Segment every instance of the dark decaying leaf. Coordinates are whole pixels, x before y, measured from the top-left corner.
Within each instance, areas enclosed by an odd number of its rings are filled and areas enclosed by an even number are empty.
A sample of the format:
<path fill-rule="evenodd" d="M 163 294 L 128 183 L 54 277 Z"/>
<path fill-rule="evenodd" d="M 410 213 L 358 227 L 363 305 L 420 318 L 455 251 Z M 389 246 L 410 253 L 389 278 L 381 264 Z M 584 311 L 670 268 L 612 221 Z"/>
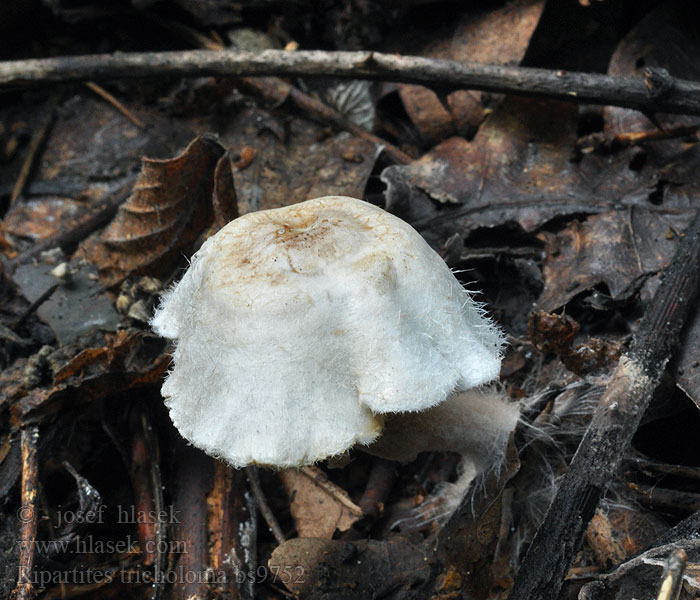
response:
<path fill-rule="evenodd" d="M 50 352 L 46 359 L 46 369 L 50 384 L 42 387 L 34 387 L 26 384 L 27 359 L 18 359 L 11 369 L 7 369 L 0 374 L 0 406 L 9 407 L 12 420 L 16 425 L 31 420 L 40 421 L 60 409 L 62 400 L 71 399 L 88 404 L 96 398 L 101 398 L 143 385 L 154 385 L 160 382 L 170 362 L 169 356 L 164 353 L 165 342 L 152 334 L 138 331 L 121 330 L 102 347 L 82 349 L 71 346 Z"/>
<path fill-rule="evenodd" d="M 509 578 L 506 566 L 494 560 L 499 540 L 507 534 L 502 524 L 509 520 L 503 516 L 508 512 L 508 495 L 505 491 L 506 484 L 518 472 L 520 465 L 517 449 L 511 439 L 504 463 L 498 470 L 488 473 L 479 489 L 472 490 L 473 496 L 466 499 L 440 532 L 437 543 L 437 554 L 443 569 L 434 591 L 446 598 L 468 597 L 485 598 L 495 586 Z"/>
<path fill-rule="evenodd" d="M 420 159 L 406 166 L 390 166 L 382 172 L 382 179 L 387 185 L 386 199 L 388 208 L 407 220 L 428 237 L 446 239 L 452 233 L 469 231 L 480 226 L 494 226 L 509 222 L 518 223 L 525 231 L 531 231 L 553 218 L 570 214 L 599 212 L 610 206 L 610 200 L 593 193 L 592 186 L 570 161 L 568 153 L 576 138 L 576 108 L 568 104 L 510 97 L 482 126 L 472 143 L 460 138 L 452 138 L 439 145 Z"/>
<path fill-rule="evenodd" d="M 681 388 L 693 401 L 700 409 L 700 310 L 696 310 L 695 316 L 691 318 L 686 326 L 680 347 L 681 349 L 678 355 L 676 365 L 676 381 Z"/>
<path fill-rule="evenodd" d="M 222 141 L 230 148 L 250 148 L 255 156 L 236 172 L 235 185 L 241 214 L 253 210 L 275 208 L 326 195 L 340 195 L 362 198 L 368 180 L 381 149 L 372 143 L 343 133 L 330 137 L 320 125 L 298 118 L 285 122 L 278 117 L 261 110 L 252 109 L 241 112 L 230 124 L 230 128 L 221 134 Z"/>
<path fill-rule="evenodd" d="M 700 160 L 697 144 L 684 147 L 672 156 L 656 151 L 656 145 L 651 145 L 645 150 L 647 158 L 642 165 L 635 166 L 636 147 L 610 155 L 587 154 L 579 160 L 573 160 L 578 120 L 576 107 L 567 103 L 510 97 L 483 124 L 471 143 L 459 137 L 445 141 L 411 164 L 386 168 L 380 177 L 387 184 L 386 199 L 388 209 L 412 223 L 429 241 L 437 245 L 456 233 L 464 235 L 479 227 L 491 227 L 511 223 L 516 224 L 526 232 L 532 232 L 554 219 L 574 215 L 593 214 L 629 206 L 654 207 L 663 204 L 664 208 L 679 211 L 687 210 L 693 206 L 693 198 L 700 188 L 699 164 Z"/>
<path fill-rule="evenodd" d="M 690 219 L 690 213 L 677 214 L 630 208 L 624 211 L 615 211 L 589 217 L 583 222 L 574 221 L 557 236 L 544 235 L 547 257 L 544 264 L 545 288 L 538 301 L 538 308 L 547 311 L 552 311 L 564 305 L 575 296 L 600 284 L 605 284 L 613 301 L 626 301 L 640 289 L 646 278 L 667 266 L 675 251 L 679 233 L 684 231 Z"/>
<path fill-rule="evenodd" d="M 201 124 L 181 120 L 175 123 L 159 111 L 143 106 L 133 109 L 141 120 L 149 124 L 148 129 L 140 129 L 112 107 L 86 90 L 82 95 L 73 95 L 60 105 L 55 122 L 35 170 L 23 192 L 32 205 L 30 212 L 41 212 L 49 216 L 48 223 L 34 225 L 34 235 L 51 229 L 51 216 L 79 218 L 81 211 L 88 211 L 135 181 L 142 156 L 166 157 L 185 145 L 201 128 Z M 28 122 L 32 128 L 37 126 L 32 122 L 48 108 L 29 103 L 13 119 Z M 4 164 L 0 160 L 0 189 L 10 189 L 13 184 L 12 163 Z M 14 223 L 20 225 L 13 215 L 25 213 L 21 202 L 7 212 Z M 38 207 L 43 201 L 53 205 L 44 209 Z M 75 202 L 60 207 L 68 198 Z"/>
<path fill-rule="evenodd" d="M 431 36 L 430 42 L 422 49 L 402 47 L 402 51 L 427 57 L 488 64 L 510 65 L 519 63 L 527 50 L 532 33 L 537 25 L 545 3 L 540 0 L 518 0 L 503 7 L 486 11 L 474 11 L 472 6 L 457 18 L 457 23 L 446 22 L 442 32 Z M 419 132 L 424 143 L 433 144 L 454 135 L 463 135 L 477 127 L 484 117 L 481 92 L 461 90 L 454 91 L 443 97 L 434 91 L 420 85 L 398 84 L 399 95 L 409 117 Z M 413 36 L 403 36 L 408 40 L 414 40 Z"/>
<path fill-rule="evenodd" d="M 274 583 L 282 583 L 293 592 L 309 600 L 338 598 L 364 600 L 368 598 L 383 598 L 395 600 L 426 598 L 425 584 L 431 580 L 431 566 L 429 557 L 421 547 L 402 537 L 395 537 L 385 541 L 363 540 L 351 542 L 347 541 L 310 538 L 288 540 L 274 550 L 268 564 Z"/>
<path fill-rule="evenodd" d="M 72 199 L 59 196 L 47 196 L 40 199 L 33 198 L 16 204 L 8 210 L 4 218 L 4 226 L 7 232 L 15 236 L 19 236 L 37 241 L 47 238 L 58 233 L 62 230 L 71 228 L 86 212 L 86 208 L 83 204 Z"/>
<path fill-rule="evenodd" d="M 627 35 L 617 47 L 611 58 L 608 73 L 612 75 L 629 76 L 643 76 L 647 69 L 665 69 L 672 75 L 681 79 L 694 80 L 700 79 L 700 40 L 697 34 L 697 24 L 700 17 L 700 9 L 696 3 L 671 0 L 663 3 L 643 18 Z M 615 133 L 654 130 L 656 127 L 648 117 L 637 111 L 616 107 L 605 107 L 606 130 Z M 690 116 L 657 114 L 653 117 L 665 128 L 670 128 L 675 126 L 697 124 L 700 119 Z M 679 146 L 679 141 L 662 144 L 669 150 Z"/>
<path fill-rule="evenodd" d="M 106 229 L 88 238 L 81 246 L 78 253 L 96 265 L 104 286 L 115 286 L 128 276 L 147 275 L 165 278 L 169 275 L 174 265 L 185 256 L 191 255 L 201 234 L 214 223 L 228 222 L 237 215 L 229 162 L 224 149 L 215 137 L 206 135 L 197 138 L 177 157 L 167 160 L 144 159 L 142 173 L 129 200 L 121 206 L 118 215 Z M 217 170 L 220 161 L 223 165 Z"/>

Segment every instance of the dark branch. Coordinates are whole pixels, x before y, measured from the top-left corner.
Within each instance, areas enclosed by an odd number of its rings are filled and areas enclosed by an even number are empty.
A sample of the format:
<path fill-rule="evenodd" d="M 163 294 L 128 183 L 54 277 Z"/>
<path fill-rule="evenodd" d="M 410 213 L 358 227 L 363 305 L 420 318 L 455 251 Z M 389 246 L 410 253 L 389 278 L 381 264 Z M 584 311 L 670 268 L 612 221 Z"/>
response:
<path fill-rule="evenodd" d="M 593 513 L 617 470 L 622 456 L 632 437 L 659 381 L 700 286 L 700 211 L 683 238 L 650 307 L 641 321 L 629 352 L 621 360 L 611 379 L 574 457 L 569 470 L 552 503 L 523 562 L 509 598 L 513 600 L 554 600 L 558 597 L 562 582 L 574 558 Z"/>
<path fill-rule="evenodd" d="M 393 81 L 423 84 L 444 89 L 475 89 L 491 92 L 549 97 L 562 100 L 627 107 L 650 113 L 658 112 L 700 115 L 700 83 L 673 78 L 663 70 L 648 71 L 645 77 L 627 78 L 595 74 L 464 63 L 419 57 L 390 55 L 368 52 L 281 51 L 269 50 L 258 53 L 247 52 L 194 50 L 173 52 L 126 54 L 122 53 L 17 61 L 0 63 L 0 87 L 43 84 L 57 82 L 138 78 L 161 76 L 178 77 L 208 75 L 227 76 L 316 76 Z"/>

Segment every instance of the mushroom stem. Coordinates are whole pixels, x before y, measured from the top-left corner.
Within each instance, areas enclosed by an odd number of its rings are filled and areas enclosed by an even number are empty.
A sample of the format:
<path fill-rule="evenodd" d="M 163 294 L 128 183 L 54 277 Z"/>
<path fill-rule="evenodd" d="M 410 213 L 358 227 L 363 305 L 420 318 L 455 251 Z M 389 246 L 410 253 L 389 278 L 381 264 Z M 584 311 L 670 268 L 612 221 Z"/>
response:
<path fill-rule="evenodd" d="M 493 389 L 474 389 L 453 394 L 443 403 L 421 412 L 386 414 L 382 436 L 370 445 L 363 448 L 368 453 L 395 461 L 408 462 L 414 460 L 421 451 L 453 451 L 462 455 L 465 472 L 480 472 L 503 460 L 510 433 L 515 429 L 519 416 L 518 404 L 508 402 L 502 394 Z"/>

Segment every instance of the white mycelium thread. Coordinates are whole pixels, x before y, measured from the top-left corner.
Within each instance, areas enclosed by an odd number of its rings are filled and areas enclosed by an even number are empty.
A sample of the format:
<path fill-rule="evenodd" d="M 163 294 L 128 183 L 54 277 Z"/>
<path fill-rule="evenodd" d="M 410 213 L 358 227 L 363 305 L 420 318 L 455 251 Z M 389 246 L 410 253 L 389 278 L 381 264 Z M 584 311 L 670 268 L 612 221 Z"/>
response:
<path fill-rule="evenodd" d="M 160 335 L 176 340 L 174 366 L 162 389 L 173 422 L 184 437 L 203 450 L 238 467 L 250 464 L 284 467 L 304 465 L 344 452 L 356 443 L 369 444 L 381 434 L 384 414 L 426 410 L 445 401 L 453 392 L 471 389 L 498 377 L 502 334 L 484 315 L 437 253 L 408 224 L 375 206 L 353 198 L 331 196 L 273 210 L 250 213 L 231 222 L 201 246 L 181 281 L 164 296 L 151 324 Z"/>

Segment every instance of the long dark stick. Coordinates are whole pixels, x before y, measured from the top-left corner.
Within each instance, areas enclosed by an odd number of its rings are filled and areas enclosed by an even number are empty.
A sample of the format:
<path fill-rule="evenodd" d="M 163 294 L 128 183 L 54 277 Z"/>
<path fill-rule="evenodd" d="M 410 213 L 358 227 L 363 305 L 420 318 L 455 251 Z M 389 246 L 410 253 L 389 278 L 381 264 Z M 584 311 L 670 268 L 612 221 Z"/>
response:
<path fill-rule="evenodd" d="M 12 596 L 17 600 L 29 600 L 34 597 L 34 576 L 33 578 L 35 540 L 37 532 L 38 518 L 36 505 L 38 485 L 38 453 L 37 446 L 39 438 L 39 431 L 37 426 L 33 425 L 22 429 L 20 438 L 22 461 L 21 506 L 17 513 L 17 517 L 21 523 L 20 530 L 20 554 L 18 568 L 18 581 Z"/>
<path fill-rule="evenodd" d="M 682 240 L 650 307 L 641 321 L 629 352 L 620 360 L 573 459 L 570 468 L 551 505 L 522 564 L 509 600 L 555 600 L 592 516 L 600 500 L 619 466 L 620 460 L 634 433 L 661 377 L 674 345 L 691 309 L 693 300 L 700 286 L 700 210 Z"/>
<path fill-rule="evenodd" d="M 169 76 L 174 77 L 209 75 L 230 76 L 299 75 L 409 82 L 448 88 L 476 89 L 493 92 L 550 97 L 569 101 L 622 106 L 648 112 L 700 114 L 700 83 L 676 79 L 663 70 L 648 71 L 644 78 L 628 78 L 586 73 L 462 63 L 453 61 L 365 52 L 284 51 L 268 50 L 258 53 L 234 51 L 211 52 L 206 50 L 172 52 L 92 55 L 17 61 L 0 63 L 0 87 L 45 84 L 49 82 L 60 82 Z"/>

